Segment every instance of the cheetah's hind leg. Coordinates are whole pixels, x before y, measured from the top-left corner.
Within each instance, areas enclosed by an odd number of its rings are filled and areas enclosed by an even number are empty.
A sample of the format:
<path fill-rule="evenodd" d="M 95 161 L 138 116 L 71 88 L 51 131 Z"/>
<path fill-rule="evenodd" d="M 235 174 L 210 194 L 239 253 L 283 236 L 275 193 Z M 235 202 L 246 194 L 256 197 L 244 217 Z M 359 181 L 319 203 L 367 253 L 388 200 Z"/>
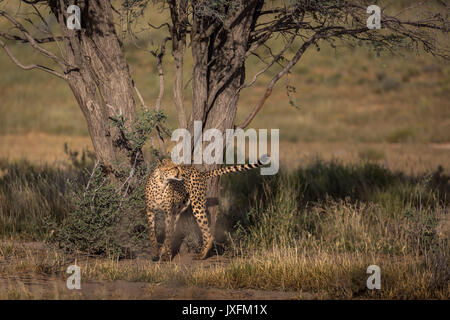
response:
<path fill-rule="evenodd" d="M 164 242 L 161 249 L 160 258 L 161 261 L 170 261 L 172 258 L 172 252 L 173 240 L 176 226 L 176 222 L 171 212 L 166 214 L 165 225 L 165 237 Z"/>
<path fill-rule="evenodd" d="M 200 229 L 202 233 L 202 247 L 201 252 L 194 258 L 200 260 L 206 259 L 209 252 L 212 247 L 214 239 L 210 231 L 210 230 L 206 213 L 206 197 L 202 197 L 198 202 L 192 200 L 192 210 L 195 218 Z"/>
<path fill-rule="evenodd" d="M 155 228 L 155 215 L 154 211 L 150 210 L 147 210 L 147 216 L 149 225 L 150 243 L 150 247 L 152 259 L 153 261 L 157 261 L 159 258 L 159 251 Z"/>

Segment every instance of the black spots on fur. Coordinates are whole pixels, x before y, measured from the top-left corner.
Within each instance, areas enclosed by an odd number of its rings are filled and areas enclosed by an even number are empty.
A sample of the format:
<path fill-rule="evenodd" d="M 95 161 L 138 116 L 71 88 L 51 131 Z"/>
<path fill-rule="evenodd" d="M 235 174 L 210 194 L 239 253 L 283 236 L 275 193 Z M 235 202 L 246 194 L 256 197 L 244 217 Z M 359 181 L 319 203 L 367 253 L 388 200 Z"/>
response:
<path fill-rule="evenodd" d="M 210 246 L 212 239 L 206 214 L 206 199 L 205 195 L 207 178 L 205 174 L 192 167 L 180 166 L 176 167 L 170 166 L 166 168 L 162 167 L 147 180 L 146 192 L 147 204 L 149 212 L 155 210 L 162 210 L 166 216 L 166 224 L 170 221 L 174 224 L 177 219 L 173 220 L 171 214 L 178 215 L 184 206 L 190 201 L 196 221 L 202 232 L 203 244 L 202 251 L 208 251 Z M 185 180 L 178 182 L 173 181 L 162 191 L 161 177 L 176 177 L 182 176 Z M 151 229 L 154 229 L 155 222 L 153 213 L 149 213 L 148 221 L 150 225 Z M 166 238 L 170 239 L 173 235 L 175 227 L 166 228 Z M 221 170 L 225 173 L 231 170 L 235 171 L 235 169 L 229 169 L 225 168 Z M 155 231 L 150 229 L 151 238 L 153 239 Z M 168 247 L 164 250 L 170 251 Z"/>

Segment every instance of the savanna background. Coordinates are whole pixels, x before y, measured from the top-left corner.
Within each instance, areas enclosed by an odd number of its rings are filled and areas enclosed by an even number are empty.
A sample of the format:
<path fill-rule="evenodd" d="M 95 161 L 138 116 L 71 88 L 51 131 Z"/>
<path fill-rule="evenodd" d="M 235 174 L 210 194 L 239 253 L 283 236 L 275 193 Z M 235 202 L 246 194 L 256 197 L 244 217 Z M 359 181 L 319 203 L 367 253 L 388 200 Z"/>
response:
<path fill-rule="evenodd" d="M 192 251 L 199 241 L 194 231 L 187 235 L 177 256 L 170 262 L 153 262 L 146 251 L 146 230 L 143 224 L 141 246 L 132 256 L 122 256 L 108 250 L 63 250 L 52 238 L 58 231 L 54 224 L 72 224 L 77 201 L 76 194 L 90 181 L 94 161 L 91 156 L 92 148 L 83 115 L 65 82 L 39 71 L 25 71 L 18 69 L 4 52 L 0 52 L 0 299 L 115 298 L 214 298 L 347 299 L 352 298 L 415 299 L 448 299 L 450 295 L 450 247 L 449 177 L 450 171 L 450 64 L 425 53 L 418 54 L 404 51 L 375 53 L 371 48 L 338 43 L 336 49 L 323 42 L 319 50 L 309 50 L 288 76 L 280 82 L 262 110 L 251 124 L 252 128 L 280 129 L 280 171 L 276 176 L 264 177 L 255 172 L 224 177 L 221 183 L 221 226 L 225 235 L 210 258 L 204 261 L 192 261 Z M 125 42 L 125 50 L 133 78 L 139 87 L 145 101 L 153 101 L 158 94 L 157 71 L 152 57 L 131 42 Z M 242 91 L 238 112 L 238 123 L 242 122 L 263 93 L 265 84 L 276 69 L 260 77 L 253 88 Z M 65 286 L 67 266 L 75 263 L 81 267 L 82 290 L 68 291 Z M 373 264 L 381 267 L 382 290 L 366 289 L 367 267 Z M 25 45 L 10 45 L 19 60 L 39 62 L 42 58 Z M 176 128 L 176 113 L 171 96 L 165 95 L 162 106 L 170 127 Z M 139 200 L 124 209 L 144 215 L 143 201 Z M 189 74 L 185 74 L 185 101 L 190 100 Z M 257 72 L 256 57 L 245 65 L 250 73 Z M 168 17 L 153 11 L 153 19 L 157 24 Z M 166 84 L 169 93 L 173 82 L 168 72 Z M 114 200 L 106 196 L 95 204 Z M 275 48 L 280 45 L 275 38 L 270 44 Z M 189 56 L 185 64 L 193 64 Z M 59 242 L 68 241 L 59 235 Z M 152 157 L 148 151 L 149 168 Z"/>

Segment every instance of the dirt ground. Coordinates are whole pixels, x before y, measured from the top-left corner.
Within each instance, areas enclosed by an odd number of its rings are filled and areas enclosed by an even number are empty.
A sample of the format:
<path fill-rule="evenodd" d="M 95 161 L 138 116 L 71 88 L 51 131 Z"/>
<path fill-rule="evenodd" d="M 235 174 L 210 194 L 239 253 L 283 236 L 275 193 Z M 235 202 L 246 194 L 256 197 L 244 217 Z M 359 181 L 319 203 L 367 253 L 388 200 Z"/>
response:
<path fill-rule="evenodd" d="M 313 295 L 303 292 L 242 289 L 225 289 L 192 287 L 180 285 L 173 283 L 169 284 L 118 280 L 114 281 L 96 280 L 81 280 L 81 289 L 75 289 L 69 290 L 66 285 L 66 281 L 63 276 L 53 276 L 26 270 L 23 266 L 32 256 L 36 257 L 45 255 L 48 249 L 43 242 L 13 242 L 13 246 L 23 252 L 14 256 L 0 257 L 0 268 L 10 271 L 0 273 L 0 299 L 102 299 L 181 300 L 244 300 L 248 299 L 257 300 L 283 300 L 312 299 Z M 166 267 L 188 268 L 201 267 L 207 269 L 219 264 L 221 265 L 229 263 L 228 258 L 220 256 L 213 256 L 203 261 L 193 260 L 194 254 L 182 253 L 175 256 L 172 261 L 163 263 Z M 150 256 L 144 253 L 136 259 L 118 261 L 124 269 L 129 265 L 143 265 L 151 263 Z"/>
<path fill-rule="evenodd" d="M 304 293 L 293 292 L 271 291 L 246 289 L 236 290 L 209 288 L 183 287 L 175 287 L 151 284 L 144 282 L 132 282 L 120 280 L 108 282 L 104 281 L 95 281 L 82 282 L 80 291 L 75 289 L 71 290 L 67 289 L 65 281 L 48 277 L 33 276 L 29 278 L 0 278 L 0 296 L 9 295 L 10 298 L 14 298 L 14 288 L 27 293 L 22 298 L 32 297 L 40 299 L 134 299 L 167 300 L 208 300 L 212 299 L 225 300 L 244 300 L 248 299 L 263 300 L 277 300 L 310 299 L 311 295 Z"/>

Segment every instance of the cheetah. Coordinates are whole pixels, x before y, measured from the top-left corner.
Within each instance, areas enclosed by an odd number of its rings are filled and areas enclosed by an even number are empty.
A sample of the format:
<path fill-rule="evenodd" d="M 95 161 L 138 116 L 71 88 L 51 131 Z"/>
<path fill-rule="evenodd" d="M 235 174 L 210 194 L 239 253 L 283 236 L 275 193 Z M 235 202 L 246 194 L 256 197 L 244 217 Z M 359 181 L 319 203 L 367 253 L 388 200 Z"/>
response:
<path fill-rule="evenodd" d="M 196 257 L 196 259 L 205 259 L 212 246 L 214 240 L 209 227 L 206 211 L 206 185 L 207 179 L 229 173 L 249 170 L 260 167 L 268 163 L 270 159 L 267 155 L 263 155 L 257 163 L 251 164 L 245 164 L 225 167 L 205 172 L 201 172 L 192 166 L 184 165 L 176 165 L 170 159 L 165 159 L 160 162 L 150 176 L 147 182 L 145 194 L 146 196 L 147 214 L 150 233 L 150 247 L 153 260 L 171 260 L 172 256 L 172 245 L 177 223 L 182 212 L 191 206 L 193 214 L 200 229 L 202 234 L 202 246 L 201 251 Z M 155 229 L 155 211 L 161 210 L 165 215 L 165 238 L 159 253 Z"/>

